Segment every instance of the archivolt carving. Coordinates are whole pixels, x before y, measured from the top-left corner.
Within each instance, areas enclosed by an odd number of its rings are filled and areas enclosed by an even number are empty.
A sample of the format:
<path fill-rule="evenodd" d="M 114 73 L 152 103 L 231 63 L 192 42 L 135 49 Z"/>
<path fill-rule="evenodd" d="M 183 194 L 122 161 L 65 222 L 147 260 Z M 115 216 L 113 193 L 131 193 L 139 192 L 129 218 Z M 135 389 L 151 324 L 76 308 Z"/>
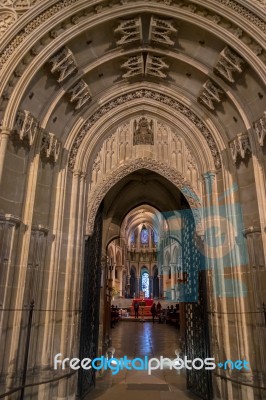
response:
<path fill-rule="evenodd" d="M 80 145 L 91 127 L 104 115 L 122 104 L 129 102 L 136 99 L 149 98 L 153 100 L 166 105 L 172 109 L 174 113 L 178 112 L 185 116 L 199 129 L 206 141 L 213 157 L 215 165 L 217 169 L 221 169 L 221 160 L 217 146 L 208 128 L 192 110 L 178 101 L 165 94 L 162 94 L 152 90 L 140 89 L 141 90 L 136 90 L 120 96 L 110 101 L 101 107 L 87 120 L 78 134 L 74 142 L 70 153 L 69 162 L 69 166 L 73 171 L 75 164 L 76 158 Z"/>
<path fill-rule="evenodd" d="M 116 170 L 119 166 L 131 161 L 145 157 L 151 158 L 160 163 L 161 162 L 185 176 L 196 190 L 200 190 L 199 181 L 199 172 L 195 160 L 183 139 L 173 132 L 169 126 L 154 119 L 142 116 L 124 124 L 118 128 L 114 134 L 104 141 L 101 149 L 93 162 L 90 172 L 91 179 L 90 184 L 90 190 L 94 189 L 104 176 L 112 171 Z M 135 142 L 135 138 L 136 129 L 143 120 L 147 121 L 148 127 L 152 135 L 153 141 Z"/>
<path fill-rule="evenodd" d="M 0 39 L 4 34 L 9 28 L 9 27 L 13 25 L 17 19 L 17 17 L 16 13 L 11 10 L 5 9 L 7 10 L 0 11 Z M 0 6 L 1 8 L 1 4 L 0 2 Z"/>
<path fill-rule="evenodd" d="M 91 236 L 93 229 L 95 216 L 101 202 L 110 189 L 119 181 L 129 174 L 143 168 L 151 170 L 161 175 L 178 187 L 187 199 L 192 210 L 197 225 L 197 229 L 200 229 L 201 225 L 200 207 L 201 207 L 200 199 L 187 179 L 180 173 L 166 164 L 157 160 L 143 157 L 124 164 L 108 174 L 106 174 L 96 187 L 90 192 L 88 202 L 88 217 L 86 233 Z"/>
<path fill-rule="evenodd" d="M 42 13 L 22 29 L 19 33 L 3 50 L 0 60 L 0 69 L 2 68 L 12 54 L 27 37 L 29 32 L 31 32 L 55 14 L 64 8 L 79 1 L 77 0 L 61 0 Z M 212 0 L 219 3 L 233 10 L 238 14 L 245 18 L 252 24 L 264 32 L 266 32 L 266 23 L 254 13 L 236 1 L 230 0 Z M 184 0 L 182 3 L 176 4 L 181 7 L 188 7 L 191 12 L 197 12 L 197 6 L 188 2 Z M 33 6 L 42 0 L 21 0 L 20 3 L 29 3 Z M 12 8 L 14 8 L 13 4 L 16 3 L 15 0 L 3 0 L 0 4 L 12 3 Z M 264 0 L 256 0 L 256 3 L 265 7 L 265 3 Z M 175 6 L 177 6 L 170 1 L 164 0 L 165 4 Z M 127 4 L 127 0 L 120 0 L 120 5 Z M 157 2 L 161 0 L 153 0 Z M 206 12 L 208 15 L 208 11 L 206 8 Z M 236 27 L 238 31 L 240 28 Z M 255 50 L 257 47 L 255 44 Z M 217 23 L 220 22 L 216 20 Z"/>

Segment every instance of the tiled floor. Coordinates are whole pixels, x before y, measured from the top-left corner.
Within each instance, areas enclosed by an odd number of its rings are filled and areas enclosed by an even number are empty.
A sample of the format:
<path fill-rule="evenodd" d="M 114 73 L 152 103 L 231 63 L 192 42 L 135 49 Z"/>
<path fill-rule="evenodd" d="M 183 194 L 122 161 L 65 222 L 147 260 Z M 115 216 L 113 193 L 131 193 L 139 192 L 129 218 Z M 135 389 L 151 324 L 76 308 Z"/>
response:
<path fill-rule="evenodd" d="M 172 400 L 176 399 L 183 400 L 199 399 L 186 390 L 186 378 L 184 373 L 169 369 L 157 370 L 153 371 L 149 376 L 147 371 L 136 371 L 122 370 L 117 375 L 113 375 L 109 370 L 102 378 L 97 378 L 96 389 L 88 395 L 88 399 L 109 400 L 140 400 L 144 398 L 147 400 Z M 158 358 L 161 356 L 173 359 L 176 357 L 175 350 L 179 350 L 179 336 L 178 331 L 175 327 L 163 324 L 147 322 L 143 323 L 139 322 L 119 322 L 112 330 L 112 345 L 115 349 L 114 357 L 118 358 L 126 356 L 130 359 L 147 356 L 150 358 L 154 357 Z"/>

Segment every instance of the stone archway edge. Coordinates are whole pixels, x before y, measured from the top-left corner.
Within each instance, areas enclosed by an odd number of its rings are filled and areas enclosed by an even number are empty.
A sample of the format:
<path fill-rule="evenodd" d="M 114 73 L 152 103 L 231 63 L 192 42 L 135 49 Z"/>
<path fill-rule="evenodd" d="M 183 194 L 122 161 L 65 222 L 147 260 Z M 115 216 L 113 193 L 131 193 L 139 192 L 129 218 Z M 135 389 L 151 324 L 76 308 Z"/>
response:
<path fill-rule="evenodd" d="M 105 196 L 114 185 L 129 174 L 143 168 L 151 170 L 166 178 L 177 187 L 185 196 L 192 210 L 197 225 L 200 226 L 200 212 L 201 202 L 199 197 L 185 177 L 179 172 L 165 164 L 156 160 L 147 158 L 139 158 L 122 165 L 118 168 L 106 175 L 104 179 L 97 185 L 89 195 L 88 204 L 88 216 L 86 230 L 86 234 L 90 236 L 93 232 L 95 218 L 98 209 Z"/>
<path fill-rule="evenodd" d="M 119 96 L 109 101 L 98 109 L 98 110 L 87 119 L 75 139 L 70 152 L 69 161 L 69 167 L 73 172 L 75 165 L 76 159 L 80 145 L 91 128 L 99 119 L 107 113 L 125 103 L 137 99 L 148 98 L 168 106 L 176 112 L 177 111 L 188 118 L 190 122 L 192 122 L 201 133 L 205 139 L 212 155 L 214 162 L 214 164 L 217 170 L 221 168 L 221 159 L 217 145 L 209 129 L 202 121 L 190 108 L 168 95 L 160 93 L 150 89 L 138 89 Z"/>

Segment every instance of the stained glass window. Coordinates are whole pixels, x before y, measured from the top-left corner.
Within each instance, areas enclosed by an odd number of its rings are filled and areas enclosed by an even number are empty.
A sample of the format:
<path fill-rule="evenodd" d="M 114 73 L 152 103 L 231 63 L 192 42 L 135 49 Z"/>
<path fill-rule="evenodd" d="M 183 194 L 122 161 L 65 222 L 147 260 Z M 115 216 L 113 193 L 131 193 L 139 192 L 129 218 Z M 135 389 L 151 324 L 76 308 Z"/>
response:
<path fill-rule="evenodd" d="M 144 293 L 145 298 L 149 298 L 149 274 L 146 272 L 145 271 L 142 275 L 142 280 L 141 284 L 142 282 L 141 288 L 142 286 L 142 290 Z"/>
<path fill-rule="evenodd" d="M 148 229 L 146 228 L 142 228 L 141 233 L 141 243 L 144 244 L 148 244 Z"/>
<path fill-rule="evenodd" d="M 131 234 L 131 236 L 130 240 L 131 244 L 134 244 L 135 242 L 135 235 L 134 230 Z"/>
<path fill-rule="evenodd" d="M 156 231 L 154 229 L 153 234 L 153 241 L 154 243 L 158 243 L 158 235 Z"/>

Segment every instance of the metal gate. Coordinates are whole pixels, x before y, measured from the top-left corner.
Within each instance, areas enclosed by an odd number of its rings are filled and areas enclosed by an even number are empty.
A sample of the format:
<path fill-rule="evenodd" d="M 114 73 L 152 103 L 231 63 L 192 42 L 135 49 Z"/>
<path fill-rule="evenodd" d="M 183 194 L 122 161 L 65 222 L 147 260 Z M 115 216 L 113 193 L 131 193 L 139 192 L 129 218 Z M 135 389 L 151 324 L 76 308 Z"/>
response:
<path fill-rule="evenodd" d="M 102 238 L 102 207 L 99 208 L 95 221 L 93 235 L 86 240 L 85 245 L 84 270 L 83 291 L 81 322 L 80 351 L 80 359 L 88 358 L 93 359 L 97 357 L 99 325 L 100 286 L 101 278 L 101 260 Z M 93 389 L 95 385 L 95 370 L 91 368 L 90 370 L 85 370 L 81 368 L 79 371 L 79 378 L 78 385 L 79 396 L 82 400 L 89 391 Z"/>
<path fill-rule="evenodd" d="M 185 293 L 185 320 L 186 318 L 185 351 L 186 355 L 190 361 L 197 358 L 203 359 L 210 357 L 209 330 L 207 308 L 207 296 L 206 279 L 204 267 L 204 257 L 198 249 L 196 244 L 195 225 L 193 216 L 191 210 L 182 211 L 183 219 L 182 239 L 183 247 L 183 267 L 188 276 Z M 187 371 L 187 387 L 193 392 L 204 400 L 208 400 L 212 399 L 212 392 L 211 375 L 210 371 L 203 368 L 199 370 L 193 369 Z"/>

